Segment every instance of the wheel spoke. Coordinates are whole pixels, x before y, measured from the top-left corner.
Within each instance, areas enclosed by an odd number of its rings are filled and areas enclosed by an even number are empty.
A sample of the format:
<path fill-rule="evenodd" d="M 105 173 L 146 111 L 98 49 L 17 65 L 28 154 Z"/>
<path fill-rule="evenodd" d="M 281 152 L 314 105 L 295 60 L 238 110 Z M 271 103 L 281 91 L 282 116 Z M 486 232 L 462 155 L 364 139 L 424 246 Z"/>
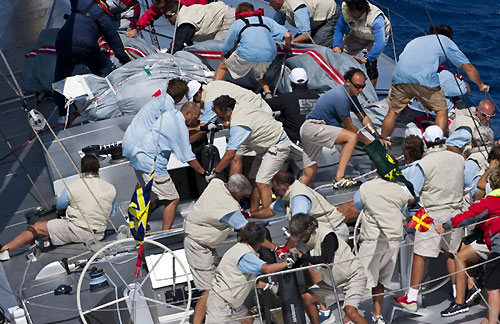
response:
<path fill-rule="evenodd" d="M 130 296 L 125 296 L 123 297 L 122 297 L 113 301 L 100 305 L 89 310 L 83 312 L 84 315 L 101 309 L 111 306 L 120 302 L 128 299 L 129 297 Z"/>

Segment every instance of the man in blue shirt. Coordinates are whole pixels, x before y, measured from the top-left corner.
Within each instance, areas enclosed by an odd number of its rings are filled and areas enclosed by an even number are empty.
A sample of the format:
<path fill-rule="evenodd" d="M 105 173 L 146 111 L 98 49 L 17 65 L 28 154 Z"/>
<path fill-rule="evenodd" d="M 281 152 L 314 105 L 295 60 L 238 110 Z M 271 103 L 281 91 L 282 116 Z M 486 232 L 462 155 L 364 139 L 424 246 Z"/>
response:
<path fill-rule="evenodd" d="M 153 171 L 155 172 L 154 181 L 152 190 L 158 197 L 161 202 L 165 201 L 165 206 L 163 212 L 163 221 L 162 230 L 167 230 L 171 228 L 174 220 L 176 208 L 179 202 L 179 196 L 173 182 L 168 173 L 167 167 L 172 152 L 180 162 L 187 163 L 201 175 L 205 175 L 205 170 L 199 163 L 191 149 L 189 138 L 189 134 L 188 127 L 193 127 L 197 125 L 200 114 L 200 109 L 198 105 L 192 102 L 187 102 L 182 107 L 180 112 L 173 109 L 165 111 L 153 124 L 148 130 L 141 129 L 140 131 L 145 133 L 132 149 L 130 160 L 130 165 L 135 169 L 138 174 L 139 181 L 143 183 L 149 181 L 149 174 Z"/>
<path fill-rule="evenodd" d="M 129 125 L 123 137 L 123 156 L 130 158 L 134 147 L 139 143 L 141 138 L 146 134 L 146 130 L 149 130 L 154 123 L 161 115 L 165 111 L 175 109 L 175 105 L 181 101 L 188 91 L 186 81 L 176 78 L 169 81 L 167 89 L 165 93 L 151 100 L 142 107 Z"/>
<path fill-rule="evenodd" d="M 382 124 L 382 136 L 385 138 L 390 136 L 394 129 L 396 119 L 412 98 L 418 99 L 427 110 L 436 112 L 435 122 L 445 133 L 448 117 L 444 94 L 440 87 L 439 78 L 437 73 L 439 65 L 445 62 L 447 57 L 452 64 L 464 71 L 472 82 L 476 84 L 481 91 L 489 91 L 489 85 L 484 84 L 477 70 L 452 40 L 453 33 L 451 27 L 444 25 L 431 27 L 430 35 L 418 37 L 407 44 L 400 57 L 393 74 L 392 86 L 387 99 L 390 108 Z"/>
<path fill-rule="evenodd" d="M 310 113 L 306 116 L 306 120 L 300 130 L 301 141 L 303 146 L 303 161 L 304 165 L 303 174 L 299 181 L 307 185 L 314 179 L 323 146 L 333 148 L 335 144 L 344 145 L 340 153 L 339 163 L 334 183 L 334 188 L 346 188 L 355 185 L 355 181 L 346 177 L 345 172 L 347 165 L 358 140 L 366 144 L 370 143 L 370 140 L 360 133 L 357 135 L 358 129 L 354 124 L 350 116 L 352 111 L 363 124 L 368 123 L 374 128 L 370 119 L 363 111 L 357 97 L 366 85 L 366 77 L 360 69 L 352 68 L 344 75 L 345 85 L 336 87 L 321 96 Z"/>
<path fill-rule="evenodd" d="M 377 59 L 384 49 L 388 39 L 391 26 L 389 21 L 380 9 L 370 3 L 366 0 L 349 0 L 342 2 L 342 12 L 337 22 L 335 29 L 333 44 L 333 52 L 337 53 L 341 53 L 343 48 L 346 53 L 352 55 L 361 64 L 366 64 L 367 74 L 375 88 L 378 76 Z M 369 52 L 362 58 L 355 56 L 365 49 Z"/>
<path fill-rule="evenodd" d="M 270 95 L 271 91 L 266 81 L 264 76 L 269 66 L 277 55 L 277 51 L 275 41 L 285 41 L 284 47 L 287 52 L 291 52 L 291 34 L 284 27 L 267 17 L 263 17 L 263 11 L 254 11 L 253 5 L 246 2 L 241 2 L 236 9 L 236 14 L 239 18 L 231 25 L 223 46 L 223 53 L 227 60 L 222 58 L 213 80 L 222 80 L 228 70 L 233 79 L 238 79 L 243 77 L 251 71 L 256 79 L 262 87 L 266 96 Z"/>

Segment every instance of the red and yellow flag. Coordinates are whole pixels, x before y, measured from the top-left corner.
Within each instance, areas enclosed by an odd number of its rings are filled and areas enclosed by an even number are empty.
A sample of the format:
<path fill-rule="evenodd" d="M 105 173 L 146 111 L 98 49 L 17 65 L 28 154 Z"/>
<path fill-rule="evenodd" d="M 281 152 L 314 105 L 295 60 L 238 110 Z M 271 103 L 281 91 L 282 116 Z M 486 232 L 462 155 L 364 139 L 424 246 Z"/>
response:
<path fill-rule="evenodd" d="M 419 231 L 421 232 L 425 232 L 429 230 L 431 225 L 433 224 L 433 218 L 429 217 L 424 207 L 422 207 L 422 208 L 418 210 L 408 223 L 407 226 L 409 228 L 414 228 Z"/>

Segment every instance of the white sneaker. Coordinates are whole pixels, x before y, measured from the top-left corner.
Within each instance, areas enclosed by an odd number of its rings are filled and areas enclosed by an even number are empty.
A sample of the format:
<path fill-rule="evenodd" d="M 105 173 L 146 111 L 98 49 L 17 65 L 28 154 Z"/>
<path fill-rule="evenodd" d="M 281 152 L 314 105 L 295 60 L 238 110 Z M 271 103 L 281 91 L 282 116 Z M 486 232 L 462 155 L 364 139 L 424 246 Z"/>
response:
<path fill-rule="evenodd" d="M 336 319 L 333 311 L 331 310 L 330 309 L 328 313 L 321 311 L 319 311 L 319 322 L 322 324 L 334 324 Z"/>
<path fill-rule="evenodd" d="M 10 259 L 10 255 L 8 250 L 3 250 L 5 251 L 0 252 L 0 261 L 6 261 Z"/>
<path fill-rule="evenodd" d="M 374 317 L 373 316 L 372 314 L 372 320 L 374 324 L 385 324 L 385 320 L 384 320 L 382 315 L 378 315 Z"/>

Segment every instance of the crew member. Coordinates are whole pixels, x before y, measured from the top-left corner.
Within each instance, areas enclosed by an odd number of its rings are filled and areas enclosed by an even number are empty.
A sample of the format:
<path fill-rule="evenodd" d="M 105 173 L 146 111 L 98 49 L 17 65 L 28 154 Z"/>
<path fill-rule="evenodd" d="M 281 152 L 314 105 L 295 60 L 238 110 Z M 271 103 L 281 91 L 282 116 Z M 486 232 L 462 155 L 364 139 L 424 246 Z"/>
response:
<path fill-rule="evenodd" d="M 188 91 L 187 85 L 185 81 L 178 78 L 169 81 L 166 93 L 154 98 L 144 105 L 138 112 L 128 127 L 124 135 L 122 144 L 123 150 L 122 155 L 130 159 L 135 146 L 139 144 L 142 137 L 162 114 L 164 112 L 168 110 L 174 110 L 176 104 L 180 102 Z M 160 160 L 162 157 L 158 157 Z"/>
<path fill-rule="evenodd" d="M 140 31 L 153 23 L 153 21 L 158 19 L 165 14 L 167 4 L 173 1 L 171 0 L 153 0 L 151 5 L 148 9 L 138 20 L 131 28 L 126 34 L 128 38 L 135 37 L 138 33 Z M 175 0 L 174 2 L 178 4 L 179 3 L 184 6 L 189 6 L 194 4 L 198 4 L 203 5 L 208 4 L 209 0 Z M 170 17 L 166 16 L 167 20 Z M 139 9 L 140 12 L 140 6 Z"/>
<path fill-rule="evenodd" d="M 427 127 L 424 133 L 424 138 L 427 148 L 426 154 L 418 163 L 421 172 L 418 176 L 421 180 L 407 179 L 413 183 L 415 193 L 420 193 L 420 201 L 429 217 L 434 218 L 434 224 L 441 224 L 449 220 L 451 216 L 461 211 L 463 199 L 464 177 L 464 160 L 462 156 L 448 151 L 444 145 L 443 133 L 440 127 L 434 125 Z M 462 233 L 457 231 L 444 236 L 438 235 L 432 226 L 427 232 L 415 231 L 413 260 L 409 292 L 401 297 L 393 299 L 397 305 L 413 311 L 417 311 L 417 296 L 425 271 L 425 262 L 427 257 L 437 258 L 440 251 L 444 251 L 447 263 L 447 268 L 450 275 L 456 271 L 452 253 L 457 252 L 462 238 Z M 451 278 L 453 286 L 456 282 L 453 274 Z M 420 182 L 424 186 L 417 186 Z"/>
<path fill-rule="evenodd" d="M 333 148 L 335 144 L 344 145 L 340 153 L 339 163 L 334 181 L 334 188 L 338 189 L 354 186 L 357 182 L 345 176 L 345 171 L 350 158 L 358 140 L 367 144 L 371 141 L 360 133 L 356 135 L 358 131 L 351 118 L 351 110 L 357 116 L 359 120 L 373 125 L 368 116 L 365 115 L 357 98 L 362 92 L 366 84 L 366 78 L 363 72 L 356 68 L 352 68 L 344 74 L 345 86 L 338 86 L 328 91 L 319 98 L 312 111 L 306 116 L 306 120 L 300 129 L 301 140 L 303 147 L 303 161 L 304 165 L 303 174 L 300 181 L 307 185 L 315 178 L 323 146 Z"/>
<path fill-rule="evenodd" d="M 216 248 L 225 241 L 232 229 L 238 231 L 245 226 L 248 222 L 240 210 L 241 208 L 239 201 L 250 196 L 252 189 L 250 182 L 242 174 L 237 174 L 230 177 L 226 185 L 220 178 L 212 180 L 194 205 L 192 210 L 185 219 L 184 226 L 185 237 L 184 244 L 187 259 L 196 288 L 203 291 L 202 295 L 196 305 L 193 316 L 193 324 L 201 324 L 205 316 L 207 296 L 212 286 L 216 265 L 217 256 Z M 267 241 L 267 248 L 273 249 L 274 245 Z"/>
<path fill-rule="evenodd" d="M 249 216 L 256 218 L 263 218 L 272 217 L 274 213 L 273 209 L 278 210 L 285 210 L 288 222 L 297 214 L 302 213 L 310 215 L 321 224 L 328 226 L 341 238 L 346 242 L 349 237 L 349 230 L 344 221 L 344 216 L 318 192 L 296 180 L 292 174 L 284 171 L 280 171 L 273 176 L 272 183 L 273 190 L 279 198 L 274 203 L 273 208 L 262 208 L 256 211 L 250 211 Z M 288 247 L 293 247 L 295 244 L 289 244 Z"/>
<path fill-rule="evenodd" d="M 420 176 L 423 172 L 421 168 L 418 163 L 420 159 L 422 159 L 424 152 L 424 144 L 423 139 L 416 135 L 411 135 L 406 137 L 404 141 L 404 149 L 405 165 L 401 171 L 404 177 L 411 182 L 414 188 L 423 188 L 423 180 Z M 415 190 L 416 195 L 420 193 Z"/>
<path fill-rule="evenodd" d="M 147 183 L 149 180 L 149 174 L 154 171 L 155 173 L 152 191 L 165 206 L 163 210 L 163 219 L 162 230 L 167 230 L 171 228 L 175 217 L 175 212 L 180 199 L 175 186 L 167 170 L 168 161 L 172 152 L 180 162 L 187 163 L 197 172 L 202 175 L 206 175 L 204 168 L 200 165 L 191 149 L 189 138 L 189 134 L 188 127 L 192 127 L 197 126 L 199 122 L 200 110 L 199 106 L 192 102 L 187 102 L 182 107 L 180 111 L 174 109 L 166 110 L 153 124 L 149 129 L 142 129 L 137 131 L 145 134 L 140 138 L 138 143 L 132 147 L 130 155 L 130 164 L 136 171 L 138 178 L 141 183 Z"/>
<path fill-rule="evenodd" d="M 335 29 L 333 45 L 333 52 L 337 53 L 341 53 L 343 49 L 347 54 L 351 55 L 361 64 L 365 64 L 368 77 L 375 88 L 378 77 L 377 58 L 383 51 L 389 36 L 391 25 L 389 20 L 380 9 L 370 3 L 366 0 L 348 0 L 342 2 L 341 13 L 337 22 Z M 355 56 L 365 49 L 369 52 L 362 58 Z"/>
<path fill-rule="evenodd" d="M 497 167 L 490 171 L 489 182 L 493 190 L 483 199 L 469 207 L 469 209 L 463 213 L 458 214 L 445 223 L 436 226 L 436 232 L 441 234 L 454 228 L 464 227 L 477 222 L 482 222 L 479 226 L 482 228 L 484 239 L 491 253 L 485 268 L 485 273 L 483 281 L 483 287 L 487 290 L 488 296 L 488 320 L 480 323 L 495 323 L 498 319 L 500 311 L 500 286 L 498 272 L 500 265 L 499 261 L 500 253 L 499 245 L 500 219 L 500 206 L 499 202 L 500 196 L 500 168 Z"/>
<path fill-rule="evenodd" d="M 213 2 L 206 5 L 202 5 L 180 6 L 180 10 L 177 2 L 169 2 L 165 8 L 165 16 L 171 24 L 176 26 L 175 43 L 172 45 L 174 53 L 193 43 L 193 41 L 199 42 L 212 39 L 219 40 L 224 40 L 230 27 L 234 21 L 235 13 L 234 9 L 223 2 Z"/>
<path fill-rule="evenodd" d="M 294 248 L 290 251 L 298 254 L 298 259 L 305 263 L 313 264 L 333 264 L 332 268 L 334 283 L 338 290 L 341 286 L 345 296 L 344 303 L 344 323 L 351 321 L 356 324 L 367 324 L 366 320 L 359 314 L 358 307 L 365 290 L 366 282 L 363 267 L 352 253 L 350 247 L 333 232 L 329 226 L 319 225 L 313 217 L 305 214 L 296 214 L 289 223 L 289 231 L 295 241 L 304 241 L 307 251 L 303 252 Z M 309 271 L 313 285 L 302 297 L 307 314 L 312 324 L 319 324 L 318 310 L 316 304 L 323 300 L 328 306 L 335 303 L 332 280 L 329 269 L 319 267 Z"/>
<path fill-rule="evenodd" d="M 306 71 L 302 68 L 294 68 L 290 73 L 290 77 L 292 92 L 282 93 L 271 99 L 266 100 L 273 111 L 280 111 L 279 120 L 283 123 L 283 127 L 293 143 L 300 144 L 300 128 L 304 122 L 307 114 L 310 113 L 316 103 L 319 96 L 317 91 L 309 89 L 307 83 L 308 79 Z"/>
<path fill-rule="evenodd" d="M 73 243 L 85 243 L 92 239 L 102 240 L 104 237 L 108 218 L 113 216 L 116 210 L 116 190 L 113 185 L 99 177 L 99 160 L 93 155 L 85 155 L 81 161 L 81 169 L 82 177 L 68 184 L 57 199 L 56 206 L 58 212 L 67 217 L 43 221 L 38 221 L 19 234 L 10 242 L 0 247 L 0 261 L 10 260 L 9 252 L 31 243 L 37 238 L 49 237 L 53 245 L 63 245 Z"/>
<path fill-rule="evenodd" d="M 280 170 L 288 156 L 291 143 L 283 129 L 282 125 L 267 113 L 250 105 L 240 105 L 235 110 L 236 100 L 226 95 L 224 95 L 214 100 L 214 110 L 219 118 L 225 122 L 229 122 L 230 128 L 230 133 L 225 154 L 215 168 L 210 178 L 221 172 L 227 167 L 235 156 L 237 151 L 241 144 L 245 144 L 248 148 L 255 151 L 257 155 L 252 165 L 249 178 L 255 181 L 255 185 L 251 201 L 251 210 L 256 210 L 259 206 L 259 195 L 262 202 L 262 207 L 269 207 L 271 203 L 272 195 L 270 183 L 273 176 Z"/>
<path fill-rule="evenodd" d="M 290 264 L 287 262 L 275 263 L 269 264 L 259 258 L 257 252 L 261 247 L 265 239 L 266 233 L 265 229 L 254 223 L 249 223 L 239 230 L 238 235 L 238 243 L 229 249 L 223 256 L 218 267 L 215 271 L 215 277 L 212 283 L 212 287 L 208 295 L 206 323 L 232 323 L 240 321 L 242 323 L 253 323 L 253 317 L 246 309 L 243 304 L 251 290 L 254 281 L 257 276 L 263 273 L 271 273 L 283 270 Z M 258 287 L 263 289 L 265 284 L 259 280 Z"/>
<path fill-rule="evenodd" d="M 455 118 L 450 125 L 450 136 L 446 142 L 447 148 L 452 151 L 461 154 L 463 150 L 467 149 L 473 138 L 479 136 L 477 130 L 480 125 L 488 126 L 493 118 L 495 117 L 495 105 L 490 99 L 483 99 L 476 108 L 472 107 L 470 110 L 466 109 L 458 110 Z"/>
<path fill-rule="evenodd" d="M 116 30 L 117 26 L 113 15 L 103 3 L 102 7 L 97 1 L 91 0 L 71 0 L 71 12 L 62 28 L 59 30 L 56 41 L 56 49 L 57 55 L 54 82 L 57 82 L 71 76 L 76 65 L 81 64 L 85 64 L 93 74 L 103 77 L 109 74 L 114 68 L 112 63 L 108 57 L 99 49 L 98 40 L 102 35 L 115 54 L 120 63 L 125 64 L 131 60 L 129 55 L 125 51 L 123 44 Z M 62 124 L 66 123 L 66 117 L 67 113 L 66 109 L 64 96 L 58 92 L 54 92 L 55 101 L 58 108 L 59 118 L 58 122 Z"/>
<path fill-rule="evenodd" d="M 308 43 L 312 41 L 314 44 L 332 48 L 332 43 L 334 31 L 340 12 L 340 10 L 335 1 L 311 0 L 270 0 L 269 3 L 276 12 L 274 16 L 274 20 L 283 26 L 286 21 L 297 29 L 297 35 L 293 38 L 292 42 L 299 43 Z"/>
<path fill-rule="evenodd" d="M 214 80 L 222 80 L 228 71 L 233 79 L 239 79 L 251 72 L 263 89 L 266 99 L 272 97 L 271 91 L 265 78 L 265 74 L 269 66 L 275 58 L 277 54 L 277 50 L 275 41 L 285 41 L 284 48 L 286 52 L 291 52 L 291 34 L 282 26 L 278 24 L 271 19 L 263 16 L 263 10 L 255 11 L 253 5 L 247 2 L 241 2 L 236 9 L 236 14 L 238 18 L 231 26 L 228 33 L 223 46 L 223 56 L 215 74 Z"/>
<path fill-rule="evenodd" d="M 371 288 L 373 304 L 372 321 L 376 324 L 385 324 L 382 314 L 383 295 L 385 288 L 390 284 L 394 271 L 399 251 L 399 247 L 403 234 L 403 222 L 405 218 L 402 211 L 413 197 L 405 187 L 401 187 L 398 183 L 388 181 L 384 178 L 378 177 L 362 184 L 354 196 L 354 204 L 357 210 L 362 210 L 361 216 L 360 238 L 361 244 L 357 255 L 360 262 L 364 267 L 367 278 L 367 287 Z"/>
<path fill-rule="evenodd" d="M 475 83 L 481 91 L 489 91 L 489 86 L 483 83 L 477 70 L 452 40 L 453 35 L 451 27 L 444 25 L 431 26 L 430 35 L 418 37 L 407 44 L 400 56 L 393 74 L 392 86 L 389 92 L 388 99 L 389 109 L 382 125 L 382 135 L 385 139 L 392 134 L 396 120 L 400 113 L 413 98 L 417 98 L 428 111 L 434 111 L 436 115 L 435 123 L 445 132 L 447 124 L 447 108 L 443 92 L 440 87 L 439 78 L 437 74 L 438 66 L 448 58 L 457 68 L 461 68 L 467 75 L 471 81 Z"/>

